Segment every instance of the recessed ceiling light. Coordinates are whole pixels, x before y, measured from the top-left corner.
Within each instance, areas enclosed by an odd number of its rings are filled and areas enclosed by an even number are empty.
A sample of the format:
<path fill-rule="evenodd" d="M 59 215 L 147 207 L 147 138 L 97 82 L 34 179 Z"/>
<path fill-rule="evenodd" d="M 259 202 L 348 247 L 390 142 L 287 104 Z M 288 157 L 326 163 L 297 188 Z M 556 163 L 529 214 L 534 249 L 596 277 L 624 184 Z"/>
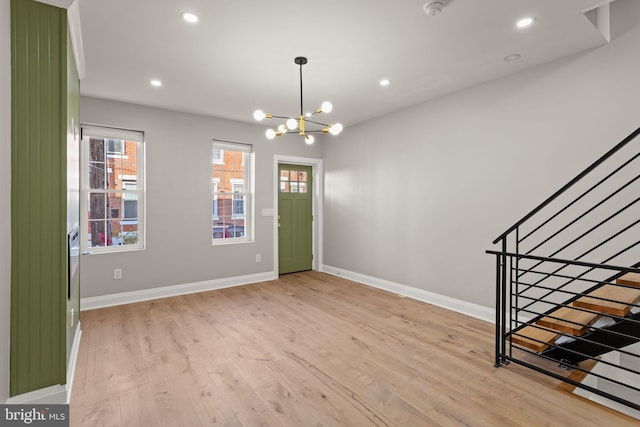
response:
<path fill-rule="evenodd" d="M 504 57 L 503 60 L 506 62 L 512 62 L 522 58 L 522 55 L 520 54 L 514 53 L 516 54 L 511 54 Z"/>
<path fill-rule="evenodd" d="M 385 87 L 390 85 L 391 81 L 388 79 L 381 79 L 379 83 L 381 87 L 382 86 Z"/>
<path fill-rule="evenodd" d="M 161 81 L 156 79 L 152 79 L 151 81 L 150 79 L 150 84 L 155 87 L 160 87 L 162 86 L 162 82 Z"/>
<path fill-rule="evenodd" d="M 199 19 L 198 16 L 191 12 L 182 12 L 181 15 L 182 19 L 189 23 L 194 23 L 198 22 Z"/>
<path fill-rule="evenodd" d="M 516 24 L 517 27 L 520 28 L 524 28 L 528 27 L 533 24 L 533 23 L 535 20 L 535 18 L 531 17 L 526 17 L 519 19 Z"/>

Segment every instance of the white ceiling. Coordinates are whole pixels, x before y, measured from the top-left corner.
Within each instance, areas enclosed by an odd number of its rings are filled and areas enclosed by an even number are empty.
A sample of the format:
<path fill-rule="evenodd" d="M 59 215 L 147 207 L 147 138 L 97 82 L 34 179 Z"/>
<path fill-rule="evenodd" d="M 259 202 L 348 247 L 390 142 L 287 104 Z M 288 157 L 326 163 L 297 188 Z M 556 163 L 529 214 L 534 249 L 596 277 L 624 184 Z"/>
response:
<path fill-rule="evenodd" d="M 271 0 L 79 0 L 87 75 L 81 82 L 81 94 L 243 121 L 252 121 L 252 112 L 259 107 L 269 113 L 288 116 L 299 114 L 298 66 L 293 62 L 296 56 L 307 56 L 310 62 L 303 67 L 305 110 L 316 108 L 324 100 L 332 101 L 334 109 L 327 121 L 338 121 L 348 126 L 393 111 L 606 43 L 604 37 L 581 12 L 608 2 L 601 0 L 450 0 L 440 16 L 427 16 L 423 9 L 428 0 Z M 526 29 L 517 29 L 514 22 L 522 16 L 536 16 L 534 25 Z M 181 11 L 193 11 L 201 20 L 195 25 L 186 24 L 180 17 Z M 506 63 L 502 58 L 513 53 L 522 54 L 521 60 Z M 377 84 L 382 77 L 391 79 L 392 85 L 384 89 Z M 163 87 L 155 88 L 148 85 L 151 78 L 162 79 Z"/>

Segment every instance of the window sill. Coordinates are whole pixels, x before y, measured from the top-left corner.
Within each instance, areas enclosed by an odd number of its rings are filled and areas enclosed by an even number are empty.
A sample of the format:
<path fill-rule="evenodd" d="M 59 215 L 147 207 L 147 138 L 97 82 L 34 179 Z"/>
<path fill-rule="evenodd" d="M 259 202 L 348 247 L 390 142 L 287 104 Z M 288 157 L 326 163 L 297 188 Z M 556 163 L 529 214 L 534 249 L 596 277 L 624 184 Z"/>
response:
<path fill-rule="evenodd" d="M 147 248 L 144 246 L 135 246 L 131 245 L 130 247 L 126 247 L 124 246 L 113 246 L 106 248 L 102 247 L 92 248 L 82 251 L 82 255 L 94 255 L 109 254 L 127 252 L 142 251 Z"/>
<path fill-rule="evenodd" d="M 253 243 L 253 240 L 246 238 L 229 238 L 225 239 L 217 239 L 212 241 L 212 246 L 218 246 L 231 245 L 247 243 Z"/>

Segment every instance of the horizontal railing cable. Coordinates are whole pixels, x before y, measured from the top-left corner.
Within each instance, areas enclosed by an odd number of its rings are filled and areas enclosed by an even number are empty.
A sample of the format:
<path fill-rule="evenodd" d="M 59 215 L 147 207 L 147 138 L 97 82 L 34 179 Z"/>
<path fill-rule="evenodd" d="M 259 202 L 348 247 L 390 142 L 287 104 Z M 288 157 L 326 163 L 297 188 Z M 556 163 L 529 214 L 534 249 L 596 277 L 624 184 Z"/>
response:
<path fill-rule="evenodd" d="M 526 274 L 529 274 L 536 275 L 534 274 L 545 275 L 552 277 L 570 279 L 575 278 L 575 276 L 566 275 L 562 274 L 553 274 L 548 272 L 533 270 L 517 269 L 517 272 L 522 272 L 526 271 Z M 603 280 L 582 278 L 577 278 L 577 281 L 581 282 L 585 282 L 599 284 L 603 284 L 604 282 Z M 525 277 L 524 276 L 518 276 L 518 280 L 517 283 L 523 285 L 532 286 L 533 284 L 520 281 L 520 277 Z M 634 286 L 630 286 L 628 287 L 635 288 Z"/>
<path fill-rule="evenodd" d="M 609 377 L 604 376 L 600 374 L 578 368 L 576 365 L 572 365 L 572 369 L 577 369 L 583 372 L 587 372 L 591 375 L 613 382 L 632 390 L 640 392 L 639 388 L 626 384 L 620 382 L 616 380 Z M 634 374 L 638 374 L 638 372 L 625 367 L 620 366 L 604 360 L 600 360 L 594 357 L 586 357 L 586 359 L 597 361 L 599 363 L 623 370 Z M 532 355 L 538 356 L 553 362 L 557 362 L 557 360 L 547 356 L 533 352 L 525 347 L 517 346 L 519 350 Z"/>
<path fill-rule="evenodd" d="M 529 337 L 524 337 L 536 342 L 548 345 L 549 348 L 554 349 L 560 349 L 565 352 L 577 356 L 582 359 L 581 361 L 589 359 L 592 360 L 597 360 L 601 363 L 627 372 L 640 375 L 637 371 L 627 367 L 618 365 L 614 363 L 604 360 L 598 360 L 596 356 L 589 355 L 569 348 L 553 344 L 544 343 L 544 342 L 537 339 L 533 339 Z M 522 346 L 517 343 L 513 343 L 512 345 L 519 350 L 524 351 L 533 355 L 543 357 L 556 362 L 560 362 L 551 356 L 549 356 L 545 353 L 537 353 L 524 346 Z M 634 356 L 638 356 L 635 354 L 626 352 L 614 347 L 609 351 L 617 351 L 623 354 Z M 572 368 L 578 365 L 576 363 L 572 363 L 569 360 L 565 359 L 564 363 L 570 363 Z M 594 343 L 603 348 L 608 347 L 598 343 Z M 516 333 L 513 335 L 523 336 Z M 603 353 L 607 353 L 604 350 Z"/>
<path fill-rule="evenodd" d="M 581 307 L 573 306 L 566 304 L 559 304 L 549 303 L 554 305 L 555 307 L 554 311 L 544 313 L 522 307 L 513 307 L 519 312 L 523 312 L 539 316 L 542 318 L 551 318 L 578 325 L 591 327 L 593 325 L 588 325 L 558 317 L 552 314 L 560 307 L 570 308 L 575 310 L 592 314 L 595 313 L 599 314 L 604 317 L 608 317 L 615 320 L 628 322 L 640 326 L 640 320 L 629 317 L 621 316 L 614 314 L 603 314 L 603 313 Z M 534 298 L 531 297 L 523 296 L 521 298 L 530 300 Z M 521 321 L 525 324 L 534 323 L 534 322 Z M 633 304 L 634 307 L 638 307 L 638 305 Z"/>
<path fill-rule="evenodd" d="M 637 267 L 640 263 L 638 263 L 631 267 L 605 264 L 601 264 L 576 260 L 571 260 L 558 258 L 538 256 L 529 254 L 529 255 L 515 253 L 507 251 L 502 251 L 486 250 L 485 253 L 493 255 L 504 255 L 513 258 L 518 258 L 552 262 L 553 263 L 566 264 L 570 264 L 583 267 L 589 267 L 598 268 L 606 270 L 617 271 L 621 273 L 620 275 L 627 273 L 640 273 L 640 268 Z"/>
<path fill-rule="evenodd" d="M 589 268 L 574 278 L 567 281 L 561 285 L 556 289 L 562 289 L 572 283 L 576 280 L 593 271 L 602 267 L 589 267 Z M 628 246 L 614 255 L 602 261 L 602 263 L 605 264 L 615 258 L 636 246 L 640 244 L 640 240 Z M 563 269 L 571 264 L 567 264 L 563 266 L 558 268 L 554 273 Z M 542 279 L 536 283 L 536 285 L 542 282 L 545 279 Z M 600 244 L 596 246 L 600 246 L 605 243 Z M 588 253 L 592 251 L 592 250 L 586 252 Z M 578 257 L 582 259 L 582 256 Z M 548 293 L 545 297 L 549 295 Z"/>
<path fill-rule="evenodd" d="M 602 301 L 626 305 L 630 307 L 640 307 L 640 305 L 633 303 L 629 303 L 618 300 L 597 296 L 584 292 L 574 292 L 562 290 L 558 290 L 558 292 L 566 293 L 578 297 L 587 297 L 594 300 Z M 533 297 L 519 293 L 513 295 L 514 296 L 548 304 L 560 307 L 564 306 L 574 308 L 580 311 L 589 311 L 578 307 L 568 305 L 576 299 L 573 298 L 569 301 L 565 303 L 558 303 L 556 302 Z M 551 290 L 556 291 L 556 289 L 547 287 L 540 287 L 540 289 Z M 613 284 L 606 284 L 610 286 L 616 286 Z M 613 313 L 609 316 L 615 316 Z M 522 307 L 523 309 L 529 307 Z"/>
<path fill-rule="evenodd" d="M 581 336 L 575 336 L 571 335 L 534 324 L 528 324 L 526 325 L 539 330 L 555 332 L 559 335 L 569 337 L 578 341 L 597 344 L 598 347 L 608 350 L 607 352 L 612 351 L 618 351 L 622 353 L 632 354 L 611 345 L 592 341 Z M 586 354 L 567 347 L 561 347 L 558 345 L 520 334 L 518 331 L 514 331 L 511 335 L 519 336 L 538 343 L 546 345 L 553 348 L 562 348 L 562 350 L 582 357 L 585 356 L 592 357 Z M 635 340 L 637 337 L 633 337 Z"/>
<path fill-rule="evenodd" d="M 547 314 L 543 314 L 543 318 L 550 318 L 579 326 L 583 326 L 587 327 L 592 331 L 601 331 L 622 338 L 634 340 L 639 338 L 637 335 L 630 335 L 622 332 L 609 329 L 605 327 L 598 327 L 569 320 L 559 317 L 553 316 L 553 312 Z M 622 317 L 615 315 L 605 315 L 608 317 L 622 321 L 628 322 L 640 326 L 640 320 Z M 559 307 L 575 308 L 576 310 L 591 313 L 595 312 L 585 309 L 571 306 L 558 304 Z M 519 330 L 520 326 L 531 326 L 533 323 L 522 321 L 516 321 L 521 324 L 513 332 L 515 333 Z M 540 315 L 541 313 L 527 309 L 521 309 L 519 311 L 536 315 Z M 536 325 L 537 327 L 548 330 L 553 328 Z M 572 338 L 578 338 L 583 336 L 565 335 Z"/>
<path fill-rule="evenodd" d="M 562 307 L 566 307 L 574 309 L 577 311 L 581 311 L 595 313 L 599 313 L 595 310 L 591 310 L 581 307 L 571 305 L 575 298 L 571 298 L 569 302 L 561 303 L 545 300 L 526 295 L 518 294 L 514 294 L 515 297 L 534 301 L 554 306 L 555 308 Z M 579 293 L 562 290 L 558 291 L 564 293 L 577 297 L 587 297 L 595 300 L 608 302 L 627 305 L 627 306 L 632 307 L 640 308 L 640 305 L 633 303 L 626 303 L 621 301 L 603 297 L 595 296 L 588 293 Z M 600 312 L 601 315 L 622 320 L 627 318 L 624 316 L 619 316 L 615 314 L 605 313 Z M 530 306 L 524 307 L 513 306 L 516 311 L 524 311 Z M 547 315 L 551 314 L 553 312 L 538 313 L 534 312 L 532 313 Z M 553 288 L 543 287 L 541 289 L 550 290 L 554 290 Z M 640 323 L 640 321 L 633 321 Z"/>
<path fill-rule="evenodd" d="M 540 357 L 549 361 L 558 363 L 558 361 L 550 357 L 543 354 L 539 354 L 532 351 L 523 347 L 518 347 L 518 351 L 519 350 L 534 356 Z M 604 379 L 609 380 L 609 378 L 602 375 L 582 368 L 577 365 L 573 365 L 572 369 L 580 371 Z M 589 357 L 584 360 L 592 360 L 600 363 L 618 368 L 619 366 L 606 361 L 602 361 L 595 357 Z M 624 385 L 624 386 L 640 391 L 636 388 L 632 386 Z M 639 372 L 631 371 L 632 373 L 637 374 Z M 624 370 L 628 371 L 630 370 L 625 368 Z"/>

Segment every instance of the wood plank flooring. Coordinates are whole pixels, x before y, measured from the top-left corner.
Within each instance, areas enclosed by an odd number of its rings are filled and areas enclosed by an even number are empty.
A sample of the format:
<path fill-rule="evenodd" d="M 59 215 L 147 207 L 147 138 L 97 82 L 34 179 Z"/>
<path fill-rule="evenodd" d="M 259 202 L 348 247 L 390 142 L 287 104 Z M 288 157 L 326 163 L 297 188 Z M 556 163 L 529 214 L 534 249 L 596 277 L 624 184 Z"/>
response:
<path fill-rule="evenodd" d="M 637 426 L 639 422 L 558 389 L 560 382 L 516 365 L 493 368 L 493 324 L 315 271 L 281 276 L 278 280 L 245 286 L 89 311 L 81 313 L 83 331 L 70 408 L 71 426 L 518 426 Z"/>

